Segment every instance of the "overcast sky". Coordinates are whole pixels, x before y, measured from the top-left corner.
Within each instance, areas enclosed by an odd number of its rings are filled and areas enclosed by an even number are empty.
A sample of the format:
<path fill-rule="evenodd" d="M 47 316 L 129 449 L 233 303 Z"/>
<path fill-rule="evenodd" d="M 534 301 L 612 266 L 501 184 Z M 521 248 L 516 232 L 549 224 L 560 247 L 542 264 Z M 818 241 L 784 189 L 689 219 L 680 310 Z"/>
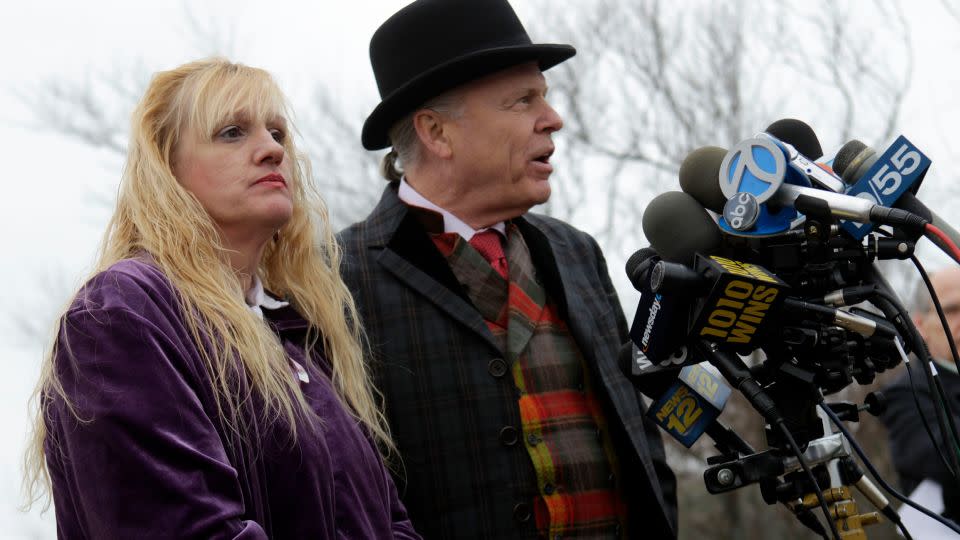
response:
<path fill-rule="evenodd" d="M 0 142 L 5 163 L 5 196 L 0 197 L 0 227 L 7 232 L 0 279 L 6 286 L 4 309 L 27 316 L 50 296 L 42 290 L 76 282 L 89 265 L 108 214 L 92 201 L 91 193 L 109 193 L 119 180 L 118 159 L 110 152 L 98 152 L 62 136 L 40 128 L 16 97 L 49 79 L 82 80 L 90 74 L 138 65 L 148 72 L 174 67 L 205 52 L 188 23 L 184 4 L 175 1 L 87 0 L 80 2 L 44 0 L 7 0 L 0 10 Z M 290 95 L 294 110 L 309 99 L 309 88 L 319 79 L 326 79 L 346 96 L 355 96 L 370 108 L 376 91 L 367 56 L 367 43 L 374 29 L 407 0 L 277 0 L 270 2 L 232 1 L 192 2 L 193 18 L 205 27 L 221 29 L 219 36 L 232 36 L 234 59 L 272 71 Z M 915 43 L 916 68 L 899 129 L 933 159 L 932 171 L 925 182 L 954 182 L 956 177 L 949 164 L 960 154 L 950 143 L 960 118 L 956 58 L 960 45 L 960 23 L 948 17 L 937 1 L 907 2 Z M 24 343 L 16 329 L 4 326 L 0 316 L 0 358 L 5 367 L 0 385 L 0 522 L 5 525 L 0 534 L 6 538 L 45 538 L 54 536 L 51 511 L 43 518 L 18 513 L 19 458 L 25 434 L 25 402 L 34 381 L 42 350 L 34 343 Z M 524 19 L 536 16 L 524 0 L 514 1 Z M 938 200 L 933 205 L 951 219 L 950 201 Z M 859 137 L 872 144 L 890 141 L 872 141 L 867 133 Z M 882 24 L 878 24 L 878 45 L 882 39 Z M 836 148 L 824 148 L 829 156 Z"/>

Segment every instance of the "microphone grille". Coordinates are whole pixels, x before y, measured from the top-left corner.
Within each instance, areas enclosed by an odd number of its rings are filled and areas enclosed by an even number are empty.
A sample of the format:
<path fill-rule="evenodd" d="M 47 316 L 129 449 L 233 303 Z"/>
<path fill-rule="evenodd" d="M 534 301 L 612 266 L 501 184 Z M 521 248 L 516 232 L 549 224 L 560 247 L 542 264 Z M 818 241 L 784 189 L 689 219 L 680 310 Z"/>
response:
<path fill-rule="evenodd" d="M 858 140 L 854 139 L 843 145 L 837 153 L 833 163 L 833 171 L 843 178 L 845 182 L 850 183 L 850 179 L 847 173 L 851 172 L 858 167 L 851 167 L 854 163 L 862 161 L 866 156 L 864 151 L 870 151 L 866 144 Z"/>

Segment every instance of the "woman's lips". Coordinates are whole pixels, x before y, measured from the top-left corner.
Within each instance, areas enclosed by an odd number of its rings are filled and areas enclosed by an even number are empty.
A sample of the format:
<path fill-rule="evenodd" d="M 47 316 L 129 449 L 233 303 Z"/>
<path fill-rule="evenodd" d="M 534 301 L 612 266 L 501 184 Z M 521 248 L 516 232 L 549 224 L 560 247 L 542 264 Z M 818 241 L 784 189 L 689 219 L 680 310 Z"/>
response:
<path fill-rule="evenodd" d="M 286 186 L 286 182 L 283 176 L 277 173 L 271 173 L 257 180 L 254 185 L 261 184 L 268 184 L 278 186 Z"/>

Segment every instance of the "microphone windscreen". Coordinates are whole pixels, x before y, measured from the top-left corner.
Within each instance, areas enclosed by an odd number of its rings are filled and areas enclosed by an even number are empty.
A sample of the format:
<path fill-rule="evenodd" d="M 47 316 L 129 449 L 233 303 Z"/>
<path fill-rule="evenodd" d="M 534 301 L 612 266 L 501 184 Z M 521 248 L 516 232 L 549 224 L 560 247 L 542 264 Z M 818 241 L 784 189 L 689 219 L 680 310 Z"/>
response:
<path fill-rule="evenodd" d="M 658 257 L 658 253 L 652 247 L 645 247 L 635 252 L 626 262 L 625 269 L 628 276 L 635 289 L 640 290 L 642 285 L 642 277 L 646 271 L 650 268 L 652 260 Z"/>
<path fill-rule="evenodd" d="M 867 153 L 869 153 L 869 149 L 866 144 L 858 140 L 854 139 L 843 145 L 837 153 L 833 163 L 833 169 L 835 173 L 843 178 L 846 183 L 855 183 L 856 179 L 851 174 L 847 174 L 848 171 L 853 172 L 850 165 L 861 162 L 865 159 Z"/>
<path fill-rule="evenodd" d="M 766 133 L 772 135 L 778 139 L 791 145 L 801 154 L 812 160 L 816 160 L 823 156 L 823 152 L 819 141 L 814 131 L 809 125 L 802 121 L 788 118 L 776 121 L 766 128 Z"/>
<path fill-rule="evenodd" d="M 684 160 L 680 167 L 679 178 L 681 189 L 692 196 L 704 207 L 721 215 L 727 199 L 721 190 L 719 182 L 719 172 L 727 150 L 719 147 L 708 146 L 692 151 Z"/>
<path fill-rule="evenodd" d="M 642 219 L 642 226 L 645 236 L 663 260 L 692 266 L 695 253 L 709 254 L 715 252 L 720 247 L 721 237 L 718 227 L 711 217 L 695 198 L 687 193 L 671 191 L 659 195 L 652 200 L 644 212 Z"/>

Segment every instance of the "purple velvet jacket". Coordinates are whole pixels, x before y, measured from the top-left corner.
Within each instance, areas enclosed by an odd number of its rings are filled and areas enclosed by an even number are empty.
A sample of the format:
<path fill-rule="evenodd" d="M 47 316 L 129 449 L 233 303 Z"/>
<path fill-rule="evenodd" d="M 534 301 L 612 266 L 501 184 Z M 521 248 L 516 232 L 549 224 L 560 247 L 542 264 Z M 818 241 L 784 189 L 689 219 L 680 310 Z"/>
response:
<path fill-rule="evenodd" d="M 124 260 L 90 280 L 63 319 L 54 366 L 81 420 L 58 397 L 48 397 L 45 406 L 48 431 L 46 454 L 52 480 L 59 538 L 201 538 L 205 539 L 318 538 L 418 538 L 374 444 L 338 401 L 329 378 L 329 363 L 318 353 L 308 360 L 302 348 L 308 323 L 291 308 L 265 311 L 266 320 L 277 333 L 288 355 L 306 367 L 311 381 L 299 384 L 306 398 L 323 422 L 312 429 L 302 420 L 294 443 L 283 425 L 254 428 L 255 449 L 221 424 L 206 370 L 178 306 L 175 289 L 158 269 L 143 260 Z M 248 421 L 261 409 L 254 398 L 245 405 L 242 413 Z"/>

